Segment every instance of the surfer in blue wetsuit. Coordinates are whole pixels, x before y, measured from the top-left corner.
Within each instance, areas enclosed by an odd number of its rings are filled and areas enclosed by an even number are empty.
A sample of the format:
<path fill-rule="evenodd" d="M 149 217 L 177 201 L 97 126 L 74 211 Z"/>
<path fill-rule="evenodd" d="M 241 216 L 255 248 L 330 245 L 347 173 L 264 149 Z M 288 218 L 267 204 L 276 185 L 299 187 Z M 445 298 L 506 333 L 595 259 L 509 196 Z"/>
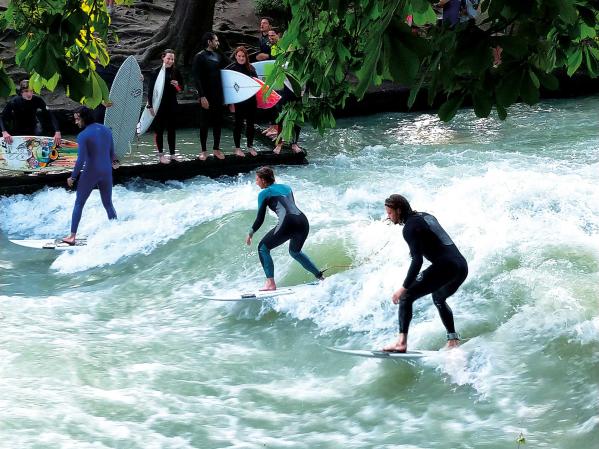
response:
<path fill-rule="evenodd" d="M 459 336 L 455 330 L 453 314 L 446 302 L 447 298 L 454 294 L 467 277 L 468 271 L 467 262 L 449 236 L 440 225 L 435 217 L 427 213 L 414 211 L 405 197 L 395 193 L 385 200 L 385 207 L 388 218 L 395 224 L 403 224 L 403 236 L 409 247 L 412 261 L 402 286 L 392 296 L 393 303 L 398 305 L 399 337 L 396 342 L 383 348 L 384 351 L 395 352 L 406 352 L 408 329 L 412 318 L 413 302 L 430 293 L 447 332 L 448 348 L 459 345 Z M 431 266 L 420 272 L 424 257 L 431 262 Z"/>
<path fill-rule="evenodd" d="M 283 184 L 276 184 L 274 172 L 270 167 L 262 167 L 256 171 L 256 184 L 262 189 L 258 198 L 258 211 L 256 219 L 249 231 L 246 241 L 246 245 L 251 245 L 253 234 L 262 226 L 265 216 L 267 207 L 276 213 L 278 218 L 278 224 L 266 234 L 260 242 L 258 246 L 259 257 L 267 279 L 263 290 L 276 290 L 276 284 L 274 278 L 274 264 L 269 251 L 289 240 L 289 254 L 318 279 L 323 280 L 323 274 L 301 250 L 309 232 L 309 224 L 307 218 L 296 206 L 291 188 Z"/>
<path fill-rule="evenodd" d="M 82 106 L 75 110 L 74 117 L 75 122 L 82 130 L 77 137 L 78 149 L 77 161 L 71 176 L 67 180 L 67 184 L 72 187 L 77 179 L 76 199 L 72 215 L 70 236 L 63 239 L 66 244 L 74 245 L 76 241 L 76 235 L 83 208 L 89 196 L 96 185 L 98 186 L 102 203 L 107 213 L 109 219 L 116 219 L 117 215 L 112 203 L 112 168 L 118 168 L 119 164 L 114 151 L 114 144 L 111 130 L 105 126 L 94 122 L 93 111 L 84 106 Z"/>

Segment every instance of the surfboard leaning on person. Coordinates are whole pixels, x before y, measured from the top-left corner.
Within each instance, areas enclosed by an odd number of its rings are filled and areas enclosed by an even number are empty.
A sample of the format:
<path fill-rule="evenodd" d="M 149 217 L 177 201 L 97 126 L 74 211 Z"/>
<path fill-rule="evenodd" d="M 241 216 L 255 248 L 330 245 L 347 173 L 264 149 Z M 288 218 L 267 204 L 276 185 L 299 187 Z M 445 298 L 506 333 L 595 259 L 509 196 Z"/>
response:
<path fill-rule="evenodd" d="M 256 183 L 262 190 L 258 197 L 258 211 L 257 216 L 246 238 L 246 244 L 251 246 L 253 235 L 263 224 L 267 207 L 277 214 L 278 224 L 264 236 L 258 245 L 259 257 L 267 279 L 263 290 L 276 290 L 276 284 L 274 278 L 274 264 L 270 252 L 274 248 L 281 245 L 289 240 L 289 254 L 319 280 L 324 280 L 323 272 L 318 269 L 306 254 L 301 251 L 304 243 L 309 233 L 309 223 L 305 215 L 296 206 L 292 190 L 288 185 L 276 183 L 274 172 L 271 167 L 260 167 L 256 173 Z"/>
<path fill-rule="evenodd" d="M 406 352 L 408 332 L 413 313 L 413 302 L 428 294 L 432 294 L 432 298 L 447 332 L 447 348 L 459 346 L 459 336 L 455 329 L 452 310 L 446 303 L 447 298 L 454 294 L 468 276 L 468 266 L 465 259 L 449 236 L 434 216 L 427 213 L 414 211 L 406 198 L 401 195 L 393 194 L 385 200 L 386 215 L 392 223 L 404 225 L 403 236 L 409 247 L 412 261 L 402 286 L 392 296 L 393 303 L 398 305 L 399 336 L 396 342 L 384 347 L 382 351 L 395 352 Z M 431 266 L 420 272 L 424 257 L 431 262 Z"/>
<path fill-rule="evenodd" d="M 93 189 L 97 184 L 100 194 L 102 203 L 107 213 L 109 219 L 116 219 L 117 215 L 112 203 L 112 169 L 118 168 L 119 164 L 114 151 L 114 144 L 111 130 L 103 125 L 95 123 L 93 111 L 85 106 L 81 106 L 74 111 L 74 121 L 82 130 L 77 137 L 78 149 L 78 155 L 76 164 L 71 175 L 67 180 L 68 187 L 72 187 L 77 180 L 76 199 L 72 215 L 70 235 L 61 240 L 70 245 L 75 245 L 78 226 L 81 219 L 83 208 Z"/>

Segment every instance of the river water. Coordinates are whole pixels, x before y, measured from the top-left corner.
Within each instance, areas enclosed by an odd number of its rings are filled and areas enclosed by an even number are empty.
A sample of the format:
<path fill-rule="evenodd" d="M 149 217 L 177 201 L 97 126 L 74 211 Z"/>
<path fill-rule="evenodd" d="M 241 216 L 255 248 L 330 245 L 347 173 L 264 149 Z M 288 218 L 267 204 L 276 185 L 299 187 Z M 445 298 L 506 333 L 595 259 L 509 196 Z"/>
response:
<path fill-rule="evenodd" d="M 299 288 L 297 294 L 259 303 L 229 304 L 203 300 L 201 295 L 260 287 L 264 281 L 255 246 L 245 247 L 244 237 L 255 216 L 258 191 L 252 174 L 214 180 L 203 177 L 164 184 L 137 181 L 114 189 L 114 203 L 120 220 L 109 223 L 96 192 L 86 205 L 79 232 L 88 238 L 88 247 L 60 254 L 11 245 L 8 238 L 41 238 L 67 235 L 75 194 L 54 188 L 25 196 L 2 197 L 0 206 L 0 448 L 182 448 L 515 448 L 522 437 L 527 448 L 592 448 L 599 442 L 599 148 L 598 123 L 599 96 L 513 107 L 507 120 L 476 118 L 472 111 L 462 111 L 447 125 L 429 113 L 389 114 L 340 121 L 338 128 L 322 136 L 306 129 L 301 142 L 309 151 L 309 166 L 276 168 L 278 181 L 292 185 L 297 203 L 310 219 L 311 233 L 304 249 L 320 267 L 331 266 L 324 284 Z M 397 309 L 389 298 L 402 281 L 410 261 L 400 227 L 385 223 L 383 201 L 390 193 L 406 194 L 415 209 L 434 213 L 469 261 L 470 275 L 450 302 L 459 331 L 466 340 L 460 348 L 414 364 L 358 358 L 330 352 L 325 347 L 378 348 L 397 337 Z M 410 347 L 436 350 L 444 345 L 445 332 L 429 296 L 417 301 L 410 334 Z M 279 287 L 301 284 L 312 279 L 282 248 L 273 251 Z M 268 217 L 255 242 L 276 222 Z M 180 131 L 180 139 L 193 141 L 194 132 Z"/>

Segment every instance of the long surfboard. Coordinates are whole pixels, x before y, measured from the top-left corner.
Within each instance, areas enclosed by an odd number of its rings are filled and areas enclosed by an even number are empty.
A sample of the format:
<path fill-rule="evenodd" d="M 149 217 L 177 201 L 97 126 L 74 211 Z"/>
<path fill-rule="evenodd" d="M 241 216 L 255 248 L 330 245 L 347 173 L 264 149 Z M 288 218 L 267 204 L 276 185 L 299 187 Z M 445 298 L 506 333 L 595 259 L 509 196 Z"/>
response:
<path fill-rule="evenodd" d="M 319 285 L 318 281 L 308 283 L 290 287 L 280 288 L 276 290 L 266 291 L 261 290 L 242 292 L 226 292 L 215 295 L 204 295 L 200 297 L 207 300 L 218 301 L 234 302 L 243 301 L 260 301 L 278 297 L 290 295 L 298 292 L 300 288 L 304 288 L 307 286 L 314 286 Z"/>
<path fill-rule="evenodd" d="M 0 137 L 0 168 L 18 171 L 36 171 L 69 170 L 73 168 L 77 160 L 78 148 L 77 143 L 69 140 L 61 139 L 61 145 L 57 147 L 54 143 L 53 137 L 37 136 L 12 136 L 12 143 L 5 142 L 4 138 Z"/>
<path fill-rule="evenodd" d="M 73 249 L 87 245 L 87 239 L 77 239 L 75 245 L 70 245 L 64 242 L 60 239 L 14 239 L 9 242 L 25 247 L 36 249 L 63 250 L 68 250 Z"/>
<path fill-rule="evenodd" d="M 154 87 L 153 92 L 147 94 L 152 96 L 152 104 L 154 112 L 157 113 L 160 105 L 163 93 L 165 81 L 166 72 L 165 66 L 163 65 L 157 77 Z M 147 132 L 153 121 L 155 116 L 151 114 L 149 108 L 144 108 L 137 127 L 137 133 L 140 135 Z"/>
<path fill-rule="evenodd" d="M 134 56 L 129 56 L 120 67 L 111 86 L 109 97 L 112 105 L 106 109 L 104 124 L 112 130 L 116 156 L 120 158 L 124 157 L 130 150 L 130 145 L 135 137 L 137 124 L 142 103 L 143 86 L 142 75 L 139 65 Z"/>
<path fill-rule="evenodd" d="M 418 359 L 432 356 L 439 353 L 438 351 L 416 350 L 408 351 L 404 353 L 398 353 L 379 350 L 353 349 L 346 349 L 334 347 L 327 347 L 327 349 L 333 352 L 362 357 L 385 359 L 394 359 L 405 360 Z"/>

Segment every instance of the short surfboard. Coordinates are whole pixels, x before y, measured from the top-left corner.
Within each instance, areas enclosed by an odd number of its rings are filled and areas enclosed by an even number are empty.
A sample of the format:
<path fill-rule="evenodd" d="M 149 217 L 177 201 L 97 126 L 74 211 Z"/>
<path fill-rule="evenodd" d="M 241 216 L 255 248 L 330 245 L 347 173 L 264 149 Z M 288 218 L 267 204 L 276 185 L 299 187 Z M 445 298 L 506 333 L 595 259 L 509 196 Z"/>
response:
<path fill-rule="evenodd" d="M 236 302 L 241 301 L 261 301 L 273 298 L 290 295 L 298 292 L 298 288 L 302 287 L 318 285 L 318 281 L 298 285 L 292 287 L 280 288 L 276 290 L 266 291 L 256 290 L 258 291 L 240 292 L 229 292 L 211 296 L 206 295 L 200 297 L 207 300 L 218 301 Z"/>
<path fill-rule="evenodd" d="M 385 359 L 395 359 L 404 360 L 419 359 L 432 356 L 439 353 L 438 351 L 416 350 L 408 351 L 404 353 L 398 353 L 379 350 L 350 349 L 346 349 L 334 347 L 326 347 L 330 351 L 344 354 L 363 357 Z"/>
<path fill-rule="evenodd" d="M 60 239 L 17 239 L 9 241 L 13 243 L 25 247 L 36 249 L 63 250 L 76 249 L 74 248 L 85 246 L 87 245 L 87 239 L 77 239 L 75 245 L 70 245 L 64 242 Z"/>
<path fill-rule="evenodd" d="M 0 136 L 0 168 L 18 171 L 42 171 L 63 170 L 61 171 L 71 170 L 75 165 L 77 158 L 78 148 L 77 143 L 69 140 L 61 139 L 61 146 L 55 146 L 53 137 L 37 136 L 12 136 L 12 143 L 8 143 Z"/>

